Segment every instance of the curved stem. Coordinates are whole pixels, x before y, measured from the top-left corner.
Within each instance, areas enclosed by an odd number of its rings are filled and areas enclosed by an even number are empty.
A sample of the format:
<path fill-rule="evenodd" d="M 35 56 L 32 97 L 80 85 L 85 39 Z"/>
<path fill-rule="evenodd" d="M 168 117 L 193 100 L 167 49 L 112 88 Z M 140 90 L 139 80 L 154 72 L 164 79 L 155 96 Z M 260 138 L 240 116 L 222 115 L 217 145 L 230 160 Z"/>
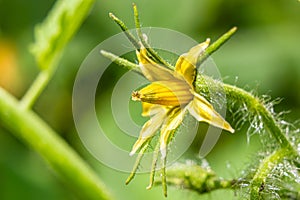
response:
<path fill-rule="evenodd" d="M 300 156 L 298 151 L 288 139 L 274 116 L 268 109 L 260 99 L 254 96 L 250 93 L 246 91 L 231 85 L 225 84 L 218 82 L 223 87 L 225 92 L 228 99 L 236 102 L 242 105 L 242 104 L 246 105 L 248 112 L 254 113 L 252 114 L 260 117 L 265 127 L 268 131 L 275 139 L 279 145 L 279 149 L 264 159 L 260 164 L 251 182 L 250 187 L 250 195 L 251 199 L 261 199 L 261 192 L 267 178 L 273 168 L 284 159 L 296 160 L 294 159 L 300 157 Z M 208 93 L 208 89 L 207 85 L 208 85 L 217 83 L 209 77 L 199 76 L 196 82 L 196 88 L 199 93 Z"/>
<path fill-rule="evenodd" d="M 280 127 L 275 118 L 272 114 L 267 108 L 261 100 L 250 93 L 238 87 L 218 82 L 209 77 L 199 75 L 196 81 L 195 88 L 198 93 L 204 93 L 208 94 L 209 93 L 207 85 L 215 84 L 219 84 L 224 90 L 228 99 L 236 102 L 242 105 L 243 104 L 247 106 L 249 112 L 253 113 L 255 115 L 259 115 L 264 124 L 264 125 L 269 132 L 277 141 L 281 148 L 287 148 L 290 152 L 289 157 L 300 157 L 299 153 L 294 147 L 288 139 Z"/>
<path fill-rule="evenodd" d="M 263 191 L 264 185 L 268 176 L 274 167 L 284 159 L 290 153 L 284 148 L 280 148 L 264 159 L 261 162 L 250 184 L 250 199 L 251 199 L 255 200 L 263 198 L 261 196 L 261 192 Z"/>
<path fill-rule="evenodd" d="M 111 196 L 106 187 L 93 171 L 64 140 L 61 138 L 43 121 L 33 112 L 29 110 L 24 110 L 16 99 L 4 90 L 0 88 L 0 120 L 4 127 L 29 146 L 41 155 L 64 180 L 73 187 L 74 191 L 78 192 L 78 195 L 83 197 L 83 199 L 112 199 Z"/>
<path fill-rule="evenodd" d="M 277 122 L 275 118 L 270 111 L 266 108 L 262 102 L 257 99 L 256 98 L 257 102 L 256 107 L 257 111 L 262 118 L 262 122 L 263 121 L 265 126 L 268 130 L 271 135 L 275 138 L 282 148 L 284 148 L 288 149 L 290 154 L 286 154 L 290 157 L 299 157 L 299 153 L 288 139 L 283 131 L 280 127 L 279 123 Z M 229 90 L 227 91 L 232 91 L 231 95 L 233 93 L 235 93 L 231 90 L 232 86 L 230 86 L 226 85 L 226 86 Z M 253 95 L 252 98 L 253 100 Z"/>

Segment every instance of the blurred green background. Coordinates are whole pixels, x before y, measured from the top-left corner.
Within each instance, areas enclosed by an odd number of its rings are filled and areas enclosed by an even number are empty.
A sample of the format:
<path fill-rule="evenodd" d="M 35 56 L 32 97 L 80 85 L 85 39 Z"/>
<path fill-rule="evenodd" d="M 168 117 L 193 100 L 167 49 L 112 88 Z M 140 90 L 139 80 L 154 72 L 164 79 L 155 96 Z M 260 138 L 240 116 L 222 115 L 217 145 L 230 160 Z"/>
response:
<path fill-rule="evenodd" d="M 209 36 L 213 41 L 234 25 L 239 28 L 235 36 L 216 53 L 212 56 L 224 78 L 224 82 L 234 84 L 248 90 L 253 90 L 258 94 L 268 94 L 273 98 L 282 97 L 282 102 L 275 107 L 276 111 L 290 111 L 285 117 L 291 122 L 295 122 L 300 115 L 300 3 L 295 0 L 261 1 L 225 0 L 179 0 L 141 0 L 136 2 L 138 6 L 143 26 L 162 27 L 176 30 L 185 34 L 200 42 Z M 99 175 L 113 192 L 116 199 L 164 199 L 160 187 L 147 191 L 148 174 L 139 175 L 129 186 L 125 186 L 124 182 L 128 174 L 118 172 L 103 165 L 89 155 L 82 145 L 75 130 L 72 115 L 72 88 L 76 73 L 81 63 L 90 51 L 103 40 L 119 32 L 119 28 L 109 19 L 108 13 L 113 12 L 122 19 L 130 27 L 134 27 L 133 15 L 131 5 L 133 1 L 125 0 L 98 0 L 86 21 L 66 49 L 58 70 L 53 79 L 33 109 L 47 122 L 96 169 Z M 0 85 L 8 90 L 19 98 L 21 97 L 34 79 L 38 72 L 36 64 L 28 51 L 28 47 L 33 41 L 33 31 L 36 24 L 42 22 L 55 1 L 51 0 L 36 1 L 32 0 L 0 0 Z M 3 129 L 0 122 L 0 200 L 28 199 L 32 200 L 39 199 L 77 199 L 65 182 L 61 181 L 40 157 Z M 217 145 L 207 157 L 213 169 L 219 175 L 225 178 L 237 177 L 242 170 L 256 153 L 260 145 L 258 136 L 252 136 L 248 145 L 245 128 L 241 128 L 236 134 L 230 135 L 224 132 Z M 200 195 L 180 189 L 169 188 L 169 199 L 199 199 Z M 124 73 L 123 69 L 114 69 L 107 72 L 108 82 L 105 88 L 109 92 L 118 78 Z M 218 191 L 200 197 L 206 199 L 224 199 L 225 194 L 229 199 L 237 198 L 232 191 Z M 197 153 L 197 140 L 186 156 L 192 159 L 198 160 Z M 110 96 L 104 92 L 98 99 L 99 103 Z M 202 136 L 200 132 L 197 139 L 201 140 Z M 206 127 L 202 123 L 200 128 Z"/>

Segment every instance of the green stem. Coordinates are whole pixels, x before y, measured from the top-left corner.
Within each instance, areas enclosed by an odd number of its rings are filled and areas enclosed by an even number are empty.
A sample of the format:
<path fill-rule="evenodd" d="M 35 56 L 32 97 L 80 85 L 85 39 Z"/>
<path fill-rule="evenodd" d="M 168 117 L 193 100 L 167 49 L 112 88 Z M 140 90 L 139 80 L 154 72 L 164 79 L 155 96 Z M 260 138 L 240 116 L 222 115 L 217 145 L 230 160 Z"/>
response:
<path fill-rule="evenodd" d="M 255 200 L 263 199 L 262 198 L 261 193 L 263 190 L 266 180 L 274 167 L 278 165 L 289 153 L 285 148 L 280 148 L 264 159 L 261 162 L 251 182 L 250 187 L 250 199 Z"/>
<path fill-rule="evenodd" d="M 196 91 L 201 94 L 202 93 L 209 94 L 208 85 L 216 84 L 220 84 L 223 88 L 226 94 L 227 99 L 235 102 L 241 105 L 247 105 L 248 111 L 254 115 L 260 116 L 263 123 L 266 128 L 269 132 L 277 141 L 281 148 L 287 148 L 290 152 L 290 157 L 294 158 L 299 156 L 298 152 L 290 142 L 280 127 L 278 123 L 275 118 L 260 99 L 254 96 L 250 93 L 238 87 L 222 83 L 212 79 L 213 78 L 198 75 L 197 80 L 195 86 Z"/>
<path fill-rule="evenodd" d="M 205 50 L 205 53 L 200 56 L 199 57 L 197 63 L 199 66 L 202 63 L 211 55 L 216 51 L 226 42 L 231 38 L 236 31 L 237 29 L 237 27 L 234 27 L 229 30 L 229 31 L 224 34 L 219 38 Z"/>
<path fill-rule="evenodd" d="M 188 189 L 196 192 L 200 194 L 208 193 L 214 190 L 223 189 L 227 189 L 240 188 L 244 181 L 242 180 L 236 181 L 238 180 L 225 180 L 217 176 L 213 171 L 209 169 L 205 169 L 198 165 L 194 163 L 190 164 L 178 164 L 171 167 L 167 171 L 167 184 L 180 188 Z M 158 179 L 157 184 L 162 184 L 162 181 Z"/>
<path fill-rule="evenodd" d="M 231 101 L 233 101 L 241 105 L 246 105 L 248 112 L 260 117 L 265 127 L 268 131 L 275 139 L 280 147 L 280 148 L 263 160 L 258 168 L 256 173 L 252 180 L 250 187 L 251 189 L 251 199 L 261 199 L 260 193 L 266 179 L 274 167 L 285 158 L 292 160 L 300 156 L 299 153 L 288 139 L 273 115 L 264 104 L 260 99 L 254 96 L 250 93 L 231 85 L 219 83 L 222 84 L 227 97 Z M 196 83 L 196 88 L 197 92 L 202 93 L 207 93 L 208 91 L 207 85 L 209 85 L 216 82 L 209 77 L 199 76 Z"/>
<path fill-rule="evenodd" d="M 56 1 L 53 7 L 49 12 L 47 16 L 42 23 L 37 25 L 35 28 L 35 40 L 34 44 L 32 44 L 30 49 L 34 56 L 37 63 L 41 69 L 41 71 L 21 101 L 21 107 L 24 109 L 30 109 L 33 105 L 39 96 L 48 84 L 54 73 L 59 63 L 59 61 L 65 48 L 68 43 L 72 38 L 77 31 L 89 12 L 94 3 L 94 0 L 73 0 L 69 2 L 65 1 Z"/>
<path fill-rule="evenodd" d="M 54 69 L 54 67 L 50 67 L 49 69 L 41 71 L 38 75 L 34 82 L 32 83 L 30 87 L 27 91 L 25 95 L 23 97 L 20 102 L 21 105 L 20 106 L 24 109 L 31 109 L 33 105 L 36 101 L 37 99 L 48 84 L 52 77 Z"/>
<path fill-rule="evenodd" d="M 4 90 L 0 88 L 0 120 L 4 127 L 14 134 L 14 135 L 40 154 L 65 181 L 72 186 L 73 189 L 81 196 L 85 199 L 112 199 L 106 187 L 93 171 L 63 139 L 61 138 L 43 121 L 33 112 L 29 110 L 24 110 L 20 103 L 12 96 Z"/>
<path fill-rule="evenodd" d="M 269 110 L 265 106 L 261 100 L 257 98 L 250 93 L 243 90 L 234 86 L 226 84 L 224 84 L 224 89 L 228 98 L 233 100 L 238 99 L 236 100 L 242 99 L 241 103 L 246 103 L 248 106 L 250 113 L 252 110 L 253 114 L 255 114 L 261 117 L 262 120 L 264 125 L 268 131 L 277 141 L 281 148 L 285 148 L 289 150 L 290 154 L 288 156 L 292 158 L 299 157 L 299 153 L 298 152 L 291 143 L 288 139 L 285 134 L 280 127 L 279 123 L 277 122 L 275 118 Z"/>

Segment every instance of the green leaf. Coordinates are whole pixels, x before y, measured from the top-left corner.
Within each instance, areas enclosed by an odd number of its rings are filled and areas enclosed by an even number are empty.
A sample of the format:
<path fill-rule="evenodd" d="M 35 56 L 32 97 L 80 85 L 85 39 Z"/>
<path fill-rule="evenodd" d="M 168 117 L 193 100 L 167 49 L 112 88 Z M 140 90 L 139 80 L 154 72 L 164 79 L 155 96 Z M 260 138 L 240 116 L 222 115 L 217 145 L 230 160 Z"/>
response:
<path fill-rule="evenodd" d="M 30 50 L 34 56 L 39 66 L 43 71 L 50 68 L 54 68 L 60 57 L 62 53 L 64 48 L 76 32 L 89 12 L 90 9 L 94 2 L 94 0 L 58 0 L 44 21 L 40 24 L 36 26 L 35 31 L 35 41 Z"/>

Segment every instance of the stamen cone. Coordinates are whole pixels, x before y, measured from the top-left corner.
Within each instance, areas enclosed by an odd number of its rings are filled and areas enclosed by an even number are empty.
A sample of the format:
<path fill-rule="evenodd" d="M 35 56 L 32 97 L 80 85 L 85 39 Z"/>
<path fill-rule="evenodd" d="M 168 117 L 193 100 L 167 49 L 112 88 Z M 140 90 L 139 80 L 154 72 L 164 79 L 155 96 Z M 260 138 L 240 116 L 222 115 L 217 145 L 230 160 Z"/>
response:
<path fill-rule="evenodd" d="M 140 101 L 141 100 L 140 96 L 141 96 L 139 92 L 137 91 L 133 91 L 132 94 L 132 100 L 135 101 Z"/>

